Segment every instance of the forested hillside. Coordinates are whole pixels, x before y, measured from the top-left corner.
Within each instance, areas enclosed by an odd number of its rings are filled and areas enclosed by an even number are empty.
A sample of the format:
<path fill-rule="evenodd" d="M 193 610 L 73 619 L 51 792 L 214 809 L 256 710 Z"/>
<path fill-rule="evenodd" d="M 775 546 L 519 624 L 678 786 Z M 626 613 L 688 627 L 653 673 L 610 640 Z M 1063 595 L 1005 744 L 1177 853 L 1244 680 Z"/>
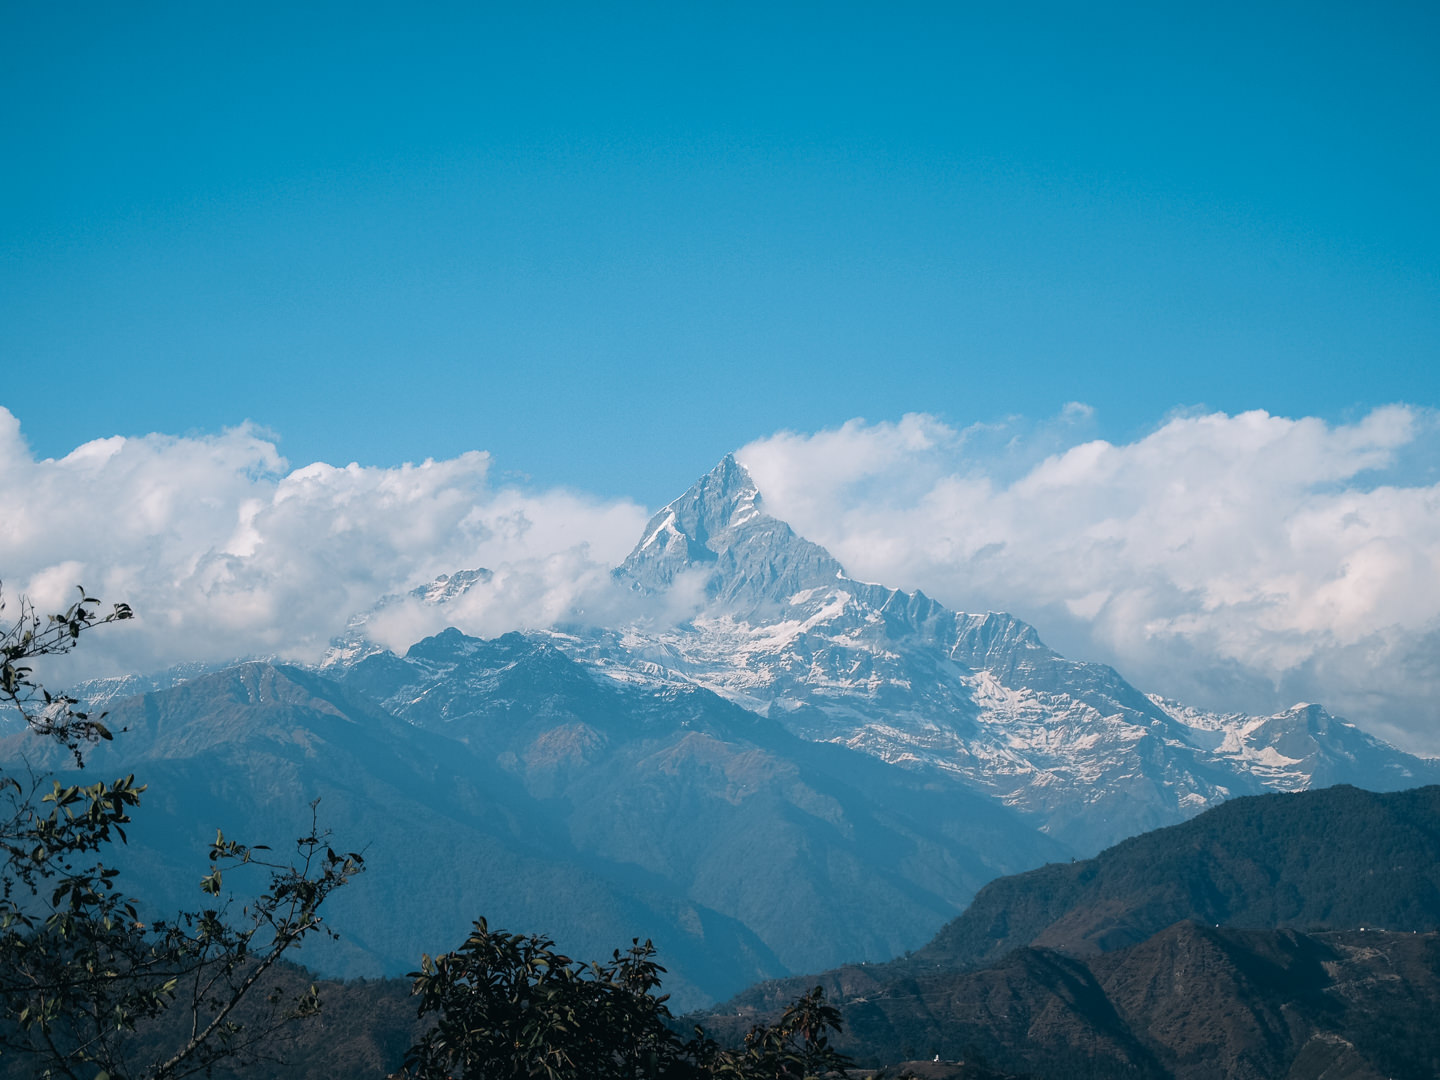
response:
<path fill-rule="evenodd" d="M 887 964 L 851 965 L 816 976 L 763 983 L 701 1018 L 732 1037 L 804 985 L 821 984 L 839 1004 L 847 1027 L 841 1045 L 861 1060 L 878 1064 L 918 1057 L 983 1060 L 1002 1070 L 1049 1078 L 1131 1076 L 1202 1080 L 1206 1077 L 1420 1077 L 1440 1074 L 1440 1041 L 1430 1020 L 1440 1004 L 1440 786 L 1379 794 L 1344 786 L 1310 792 L 1238 799 L 1180 825 L 1132 838 L 1089 860 L 1048 866 L 993 882 L 927 946 Z"/>

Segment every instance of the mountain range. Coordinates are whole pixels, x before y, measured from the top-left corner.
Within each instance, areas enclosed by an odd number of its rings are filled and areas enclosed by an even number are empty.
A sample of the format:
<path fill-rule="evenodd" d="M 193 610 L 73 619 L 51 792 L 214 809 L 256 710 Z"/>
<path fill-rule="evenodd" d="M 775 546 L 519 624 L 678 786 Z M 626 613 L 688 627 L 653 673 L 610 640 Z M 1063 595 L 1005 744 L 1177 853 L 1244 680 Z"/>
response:
<path fill-rule="evenodd" d="M 1005 612 L 956 613 L 925 595 L 854 580 L 830 554 L 765 512 L 763 499 L 747 471 L 730 456 L 651 519 L 634 549 L 613 574 L 617 586 L 654 601 L 668 619 L 635 619 L 621 627 L 565 626 L 536 632 L 603 680 L 655 687 L 704 687 L 808 741 L 840 744 L 904 767 L 934 767 L 965 787 L 1014 809 L 1026 822 L 1076 853 L 1090 854 L 1125 837 L 1180 820 L 1233 796 L 1349 783 L 1379 791 L 1440 781 L 1440 762 L 1408 755 L 1310 703 L 1267 716 L 1207 713 L 1139 691 L 1107 665 L 1067 659 L 1045 646 L 1034 628 Z M 487 578 L 484 571 L 470 571 L 416 591 L 442 608 Z M 325 666 L 344 669 L 376 647 L 358 638 L 334 649 Z"/>
<path fill-rule="evenodd" d="M 652 520 L 611 581 L 628 614 L 617 626 L 583 618 L 484 641 L 450 628 L 394 653 L 365 636 L 375 612 L 362 612 L 316 670 L 269 662 L 93 684 L 82 689 L 127 733 L 92 753 L 92 770 L 135 770 L 152 785 L 126 857 L 158 884 L 160 903 L 185 904 L 216 826 L 249 841 L 286 836 L 307 821 L 312 798 L 347 847 L 366 847 L 370 872 L 334 899 L 343 944 L 304 960 L 332 973 L 397 973 L 459 940 L 474 917 L 552 935 L 577 955 L 602 956 L 636 935 L 656 938 L 680 1006 L 722 999 L 754 981 L 916 950 L 994 878 L 1095 853 L 1139 832 L 1176 823 L 1237 796 L 1345 784 L 1385 791 L 1440 781 L 1440 764 L 1404 753 L 1309 703 L 1271 716 L 1205 714 L 1139 691 L 1108 666 L 1060 657 L 1027 624 L 1005 613 L 957 613 L 928 597 L 855 580 L 826 552 L 768 513 L 751 477 L 729 456 Z M 407 599 L 440 615 L 491 579 L 475 567 L 421 586 Z M 40 751 L 14 736 L 2 748 L 6 760 Z"/>
<path fill-rule="evenodd" d="M 993 882 L 930 942 L 906 957 L 758 984 L 721 1006 L 680 1018 L 724 1042 L 737 1042 L 755 1022 L 771 1019 L 798 994 L 820 983 L 845 1021 L 836 1043 L 866 1066 L 887 1065 L 884 1075 L 929 1080 L 1121 1080 L 1207 1080 L 1218 1075 L 1243 1080 L 1375 1080 L 1440 1076 L 1440 1031 L 1432 1021 L 1440 1007 L 1440 786 L 1380 794 L 1339 786 L 1308 792 L 1238 798 L 1179 825 L 1128 839 L 1092 859 L 1051 865 Z M 322 1012 L 272 1049 L 278 1055 L 251 1067 L 221 1063 L 215 1074 L 243 1080 L 358 1080 L 386 1075 L 421 1032 L 408 980 L 321 980 Z M 139 1035 L 157 1047 L 174 1038 L 185 1018 L 169 1015 Z M 313 981 L 309 972 L 286 967 L 278 977 L 297 992 Z M 0 1057 L 0 1076 L 30 1076 L 25 1058 Z"/>

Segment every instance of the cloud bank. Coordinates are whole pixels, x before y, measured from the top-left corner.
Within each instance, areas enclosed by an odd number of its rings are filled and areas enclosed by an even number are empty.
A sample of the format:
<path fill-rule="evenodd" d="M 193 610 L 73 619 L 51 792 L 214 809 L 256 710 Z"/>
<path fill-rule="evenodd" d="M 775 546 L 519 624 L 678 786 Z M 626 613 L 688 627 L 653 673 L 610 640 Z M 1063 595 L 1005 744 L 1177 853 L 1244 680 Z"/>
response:
<path fill-rule="evenodd" d="M 1411 749 L 1440 753 L 1440 418 L 1424 410 L 1392 405 L 1346 425 L 1252 413 L 1177 416 L 1130 444 L 1095 440 L 1089 410 L 1077 404 L 1045 423 L 1006 422 L 956 429 L 930 416 L 767 437 L 739 450 L 773 513 L 834 553 L 856 577 L 926 592 L 961 610 L 1008 610 L 1028 620 L 1060 652 L 1113 664 L 1136 685 L 1209 709 L 1264 711 L 1313 700 Z M 208 437 L 102 438 L 58 460 L 36 460 L 12 415 L 0 407 L 0 569 L 7 597 L 27 592 L 45 607 L 63 607 L 78 583 L 106 600 L 127 600 L 140 615 L 133 625 L 94 636 L 77 655 L 76 675 L 158 670 L 175 663 L 263 655 L 314 661 L 355 612 L 456 569 L 487 567 L 494 576 L 442 611 L 416 604 L 391 604 L 371 623 L 371 633 L 398 650 L 449 623 L 488 636 L 573 619 L 577 610 L 602 623 L 624 618 L 607 576 L 639 537 L 649 511 L 633 502 L 491 484 L 487 453 L 392 468 L 288 466 L 269 435 L 248 425 Z"/>
<path fill-rule="evenodd" d="M 829 549 L 858 577 L 924 591 L 961 610 L 1008 610 L 1034 623 L 1049 643 L 1067 654 L 1110 662 L 1138 686 L 1211 709 L 1259 711 L 1313 700 L 1411 748 L 1440 752 L 1440 484 L 1436 484 L 1436 416 L 1405 406 L 1380 407 L 1351 425 L 1250 413 L 1179 416 L 1126 446 L 1093 439 L 1049 449 L 1088 424 L 1088 410 L 1075 405 L 1053 423 L 1027 429 L 1003 424 L 956 430 L 931 417 L 911 414 L 898 423 L 852 423 L 815 434 L 782 433 L 750 444 L 737 455 L 755 477 L 772 512 Z"/>
<path fill-rule="evenodd" d="M 535 493 L 488 483 L 489 455 L 474 451 L 449 460 L 386 469 L 316 464 L 291 470 L 267 435 L 249 425 L 204 437 L 110 438 L 87 443 L 60 460 L 35 460 L 13 415 L 0 407 L 0 568 L 7 597 L 27 594 L 45 609 L 59 609 L 74 599 L 77 583 L 106 601 L 125 600 L 137 611 L 135 624 L 94 635 L 74 657 L 78 674 L 158 670 L 175 663 L 261 655 L 316 660 L 351 616 L 385 597 L 462 568 L 489 567 L 495 576 L 465 604 L 466 630 L 483 633 L 547 625 L 577 606 L 632 545 L 648 515 L 629 501 L 601 501 L 561 489 Z M 415 622 L 394 632 L 415 631 L 411 641 L 442 627 Z"/>

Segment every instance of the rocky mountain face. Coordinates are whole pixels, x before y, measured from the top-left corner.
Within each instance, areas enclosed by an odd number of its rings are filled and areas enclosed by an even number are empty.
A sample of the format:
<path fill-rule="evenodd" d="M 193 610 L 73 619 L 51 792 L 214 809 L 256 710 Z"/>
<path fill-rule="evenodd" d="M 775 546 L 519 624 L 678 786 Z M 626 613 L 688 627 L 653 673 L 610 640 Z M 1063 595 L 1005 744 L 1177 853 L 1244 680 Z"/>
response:
<path fill-rule="evenodd" d="M 1089 854 L 1128 836 L 1178 821 L 1233 796 L 1350 783 L 1385 791 L 1440 780 L 1440 763 L 1405 754 L 1311 704 L 1269 717 L 1206 714 L 1138 691 L 1107 665 L 1069 660 L 1046 647 L 1032 627 L 1005 613 L 956 613 L 926 596 L 853 580 L 829 554 L 765 512 L 761 494 L 743 468 L 731 456 L 655 516 L 615 575 L 617 583 L 645 597 L 689 599 L 692 613 L 677 625 L 637 623 L 613 630 L 575 627 L 551 634 L 553 644 L 603 677 L 662 686 L 702 686 L 808 740 L 841 744 L 904 767 L 923 766 L 946 772 L 966 788 L 1009 806 L 1040 830 L 1078 853 Z"/>

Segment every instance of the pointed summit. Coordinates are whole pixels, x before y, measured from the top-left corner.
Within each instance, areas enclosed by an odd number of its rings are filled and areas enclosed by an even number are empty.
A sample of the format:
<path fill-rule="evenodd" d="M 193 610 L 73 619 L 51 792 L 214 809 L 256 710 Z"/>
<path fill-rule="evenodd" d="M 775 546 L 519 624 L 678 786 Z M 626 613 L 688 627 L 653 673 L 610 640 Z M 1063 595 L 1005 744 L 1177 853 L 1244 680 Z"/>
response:
<path fill-rule="evenodd" d="M 649 522 L 641 539 L 627 560 L 627 564 L 653 547 L 665 550 L 680 547 L 679 541 L 686 541 L 686 550 L 700 560 L 713 560 L 719 548 L 711 545 L 712 538 L 722 545 L 734 529 L 762 515 L 760 494 L 750 474 L 736 462 L 733 454 L 727 454 L 717 466 L 693 485 L 687 492 L 664 507 Z"/>
<path fill-rule="evenodd" d="M 719 464 L 694 483 L 693 487 L 653 516 L 627 562 L 652 547 L 660 546 L 662 550 L 675 546 L 675 541 L 683 539 L 698 547 L 696 554 L 701 559 L 714 559 L 714 549 L 709 549 L 711 537 L 721 541 L 730 530 L 760 516 L 760 493 L 750 475 L 731 454 L 726 454 Z M 701 553 L 710 550 L 708 557 Z"/>
<path fill-rule="evenodd" d="M 704 572 L 708 598 L 739 602 L 740 607 L 779 601 L 804 588 L 832 582 L 844 571 L 824 549 L 797 536 L 787 524 L 764 513 L 761 496 L 750 474 L 728 453 L 719 464 L 678 498 L 664 507 L 650 520 L 638 544 L 614 573 L 646 593 L 664 590 L 684 571 Z"/>

